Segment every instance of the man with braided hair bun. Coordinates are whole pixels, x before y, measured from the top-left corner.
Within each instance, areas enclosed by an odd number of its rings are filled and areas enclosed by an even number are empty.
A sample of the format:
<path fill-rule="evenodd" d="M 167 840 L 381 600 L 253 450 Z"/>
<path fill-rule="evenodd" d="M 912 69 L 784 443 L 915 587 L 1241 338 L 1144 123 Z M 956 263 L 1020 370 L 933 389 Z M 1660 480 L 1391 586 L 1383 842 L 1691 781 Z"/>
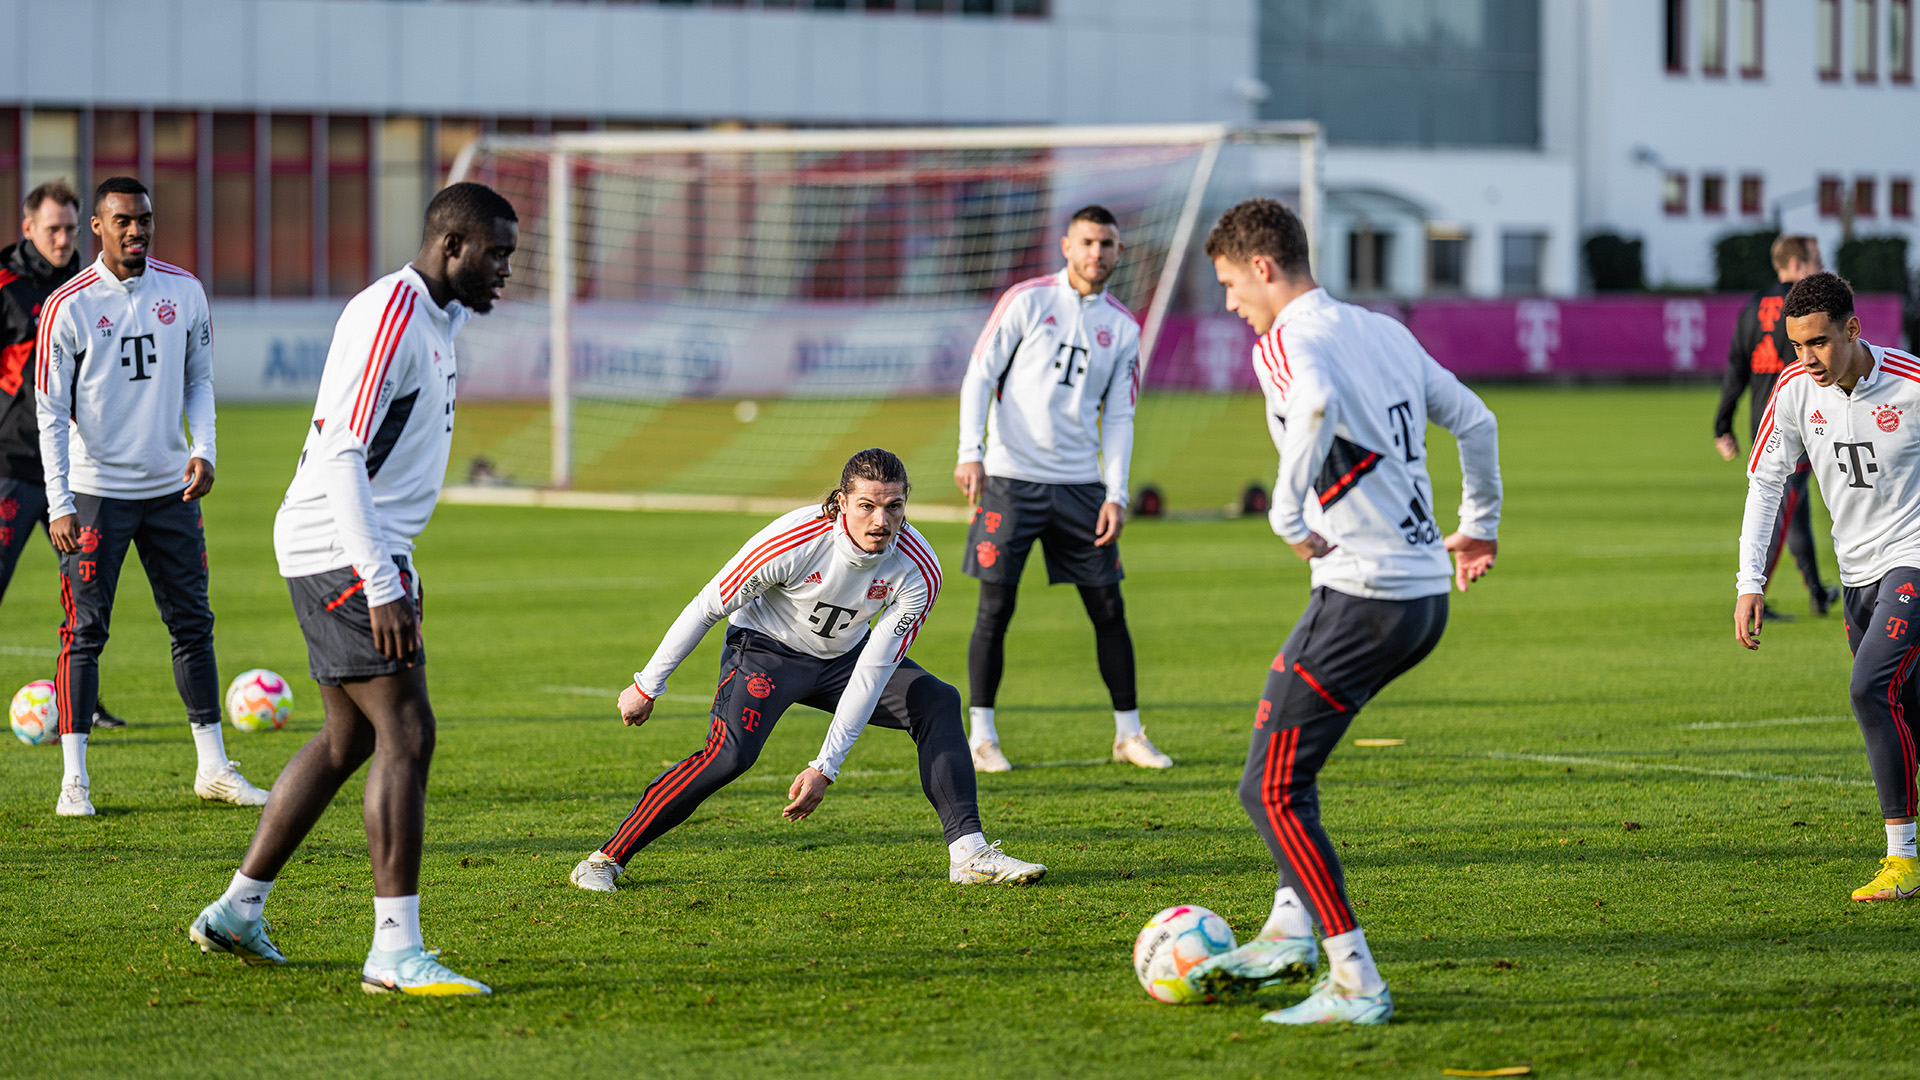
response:
<path fill-rule="evenodd" d="M 959 884 L 1021 884 L 1040 880 L 1047 868 L 1011 857 L 984 839 L 957 690 L 928 673 L 906 655 L 939 595 L 943 573 L 933 548 L 905 519 L 910 486 L 904 463 L 887 449 L 871 448 L 853 455 L 825 501 L 788 512 L 751 538 L 681 612 L 648 662 L 619 697 L 618 710 L 629 727 L 646 723 L 668 679 L 718 621 L 729 620 L 705 747 L 657 776 L 610 840 L 574 867 L 569 881 L 585 890 L 610 893 L 635 854 L 687 818 L 702 802 L 752 767 L 784 711 L 800 703 L 834 716 L 819 754 L 793 779 L 783 817 L 802 821 L 820 805 L 853 745 L 869 724 L 908 731 L 917 746 L 922 789 L 938 813 L 949 850 L 949 881 Z"/>

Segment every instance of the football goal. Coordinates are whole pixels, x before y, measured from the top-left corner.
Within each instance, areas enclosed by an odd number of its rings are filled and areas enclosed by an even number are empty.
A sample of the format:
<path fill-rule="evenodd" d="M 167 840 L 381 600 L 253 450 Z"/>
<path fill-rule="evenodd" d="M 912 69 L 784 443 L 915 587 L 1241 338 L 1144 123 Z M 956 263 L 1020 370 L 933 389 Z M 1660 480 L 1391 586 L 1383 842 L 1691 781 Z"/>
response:
<path fill-rule="evenodd" d="M 454 499 L 670 507 L 783 505 L 817 492 L 853 450 L 879 444 L 900 453 L 916 481 L 916 505 L 959 500 L 949 483 L 957 437 L 956 392 L 974 342 L 1002 290 L 1063 266 L 1058 241 L 1075 209 L 1098 202 L 1117 215 L 1125 254 L 1108 288 L 1141 319 L 1144 375 L 1133 484 L 1161 483 L 1175 501 L 1186 498 L 1172 476 L 1207 475 L 1205 436 L 1242 383 L 1250 337 L 1219 321 L 1219 291 L 1199 247 L 1218 210 L 1246 194 L 1271 194 L 1297 206 L 1312 236 L 1319 217 L 1318 128 L 1309 122 L 1240 127 L 1208 124 L 1100 127 L 606 132 L 485 136 L 463 149 L 448 179 L 487 182 L 516 205 L 521 241 L 506 299 L 462 334 Z M 1254 477 L 1230 474 L 1221 492 Z"/>

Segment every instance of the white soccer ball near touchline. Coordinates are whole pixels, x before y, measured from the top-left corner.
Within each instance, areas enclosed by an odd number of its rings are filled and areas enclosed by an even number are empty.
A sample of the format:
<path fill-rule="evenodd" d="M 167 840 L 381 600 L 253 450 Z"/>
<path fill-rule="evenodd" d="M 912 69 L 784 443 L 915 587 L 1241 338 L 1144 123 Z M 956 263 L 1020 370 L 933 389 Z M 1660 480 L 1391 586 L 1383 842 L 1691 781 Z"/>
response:
<path fill-rule="evenodd" d="M 37 680 L 24 685 L 12 698 L 10 709 L 10 721 L 13 732 L 21 741 L 29 745 L 44 745 L 55 744 L 59 741 L 58 722 L 54 684 L 46 680 Z"/>
<path fill-rule="evenodd" d="M 1134 969 L 1143 988 L 1156 1000 L 1170 1004 L 1202 1003 L 1214 1000 L 1211 995 L 1189 985 L 1183 976 L 1202 960 L 1234 950 L 1236 943 L 1232 931 L 1224 919 L 1208 909 L 1193 905 L 1176 905 L 1154 915 L 1137 936 L 1133 956 Z"/>
<path fill-rule="evenodd" d="M 228 717 L 236 728 L 243 731 L 254 732 L 282 729 L 290 717 L 293 703 L 290 686 L 280 675 L 268 669 L 252 669 L 242 673 L 233 680 L 226 693 L 225 702 Z"/>

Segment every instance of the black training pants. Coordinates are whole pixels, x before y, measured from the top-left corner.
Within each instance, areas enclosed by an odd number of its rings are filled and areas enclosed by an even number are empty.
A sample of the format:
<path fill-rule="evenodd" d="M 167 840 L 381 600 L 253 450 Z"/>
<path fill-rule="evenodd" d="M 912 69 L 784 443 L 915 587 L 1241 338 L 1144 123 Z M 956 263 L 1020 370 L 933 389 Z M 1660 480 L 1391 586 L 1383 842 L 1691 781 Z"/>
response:
<path fill-rule="evenodd" d="M 19 558 L 35 526 L 45 527 L 46 498 L 44 488 L 41 484 L 0 477 L 0 599 L 4 597 Z"/>
<path fill-rule="evenodd" d="M 1241 803 L 1275 859 L 1281 887 L 1291 887 L 1311 904 L 1326 937 L 1351 931 L 1357 924 L 1346 895 L 1340 861 L 1319 819 L 1316 776 L 1360 709 L 1388 683 L 1423 660 L 1439 642 L 1447 622 L 1447 594 L 1406 601 L 1368 600 L 1322 587 L 1313 590 L 1309 605 L 1270 668 L 1263 698 L 1258 705 L 1246 767 L 1239 788 Z"/>
<path fill-rule="evenodd" d="M 1898 567 L 1873 585 L 1844 588 L 1843 601 L 1849 643 L 1854 655 L 1849 691 L 1852 707 L 1866 743 L 1870 767 L 1884 819 L 1916 816 L 1916 769 L 1920 764 L 1909 708 L 1919 703 L 1913 672 L 1920 649 L 1920 628 L 1912 625 L 1920 615 L 1920 568 Z"/>
<path fill-rule="evenodd" d="M 60 734 L 90 732 L 98 694 L 98 657 L 108 638 L 111 614 L 124 557 L 130 543 L 137 547 L 161 618 L 170 631 L 176 685 L 192 724 L 218 724 L 221 700 L 213 643 L 213 616 L 208 603 L 208 572 L 202 518 L 198 502 L 185 502 L 177 492 L 149 499 L 121 499 L 74 493 L 80 551 L 61 555 L 61 599 L 66 618 L 60 632 L 61 650 L 56 669 L 56 692 Z"/>
<path fill-rule="evenodd" d="M 730 627 L 721 659 L 721 672 L 705 747 L 655 778 L 621 827 L 600 850 L 624 866 L 634 854 L 686 819 L 701 803 L 752 767 L 778 719 L 794 704 L 833 713 L 862 651 L 858 647 L 830 661 L 801 654 L 756 631 Z M 917 746 L 922 789 L 939 814 L 947 843 L 980 830 L 974 771 L 963 728 L 958 692 L 909 660 L 903 660 L 883 690 L 870 724 L 908 731 Z"/>

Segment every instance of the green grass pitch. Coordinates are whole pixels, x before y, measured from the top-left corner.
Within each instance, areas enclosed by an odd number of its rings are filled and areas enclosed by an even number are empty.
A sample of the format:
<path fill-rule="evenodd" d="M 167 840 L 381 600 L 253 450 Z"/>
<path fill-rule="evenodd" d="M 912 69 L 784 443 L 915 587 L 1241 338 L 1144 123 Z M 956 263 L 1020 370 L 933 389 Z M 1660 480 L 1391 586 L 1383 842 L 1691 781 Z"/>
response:
<path fill-rule="evenodd" d="M 1297 995 L 1209 1007 L 1161 1007 L 1139 990 L 1127 960 L 1135 932 L 1154 910 L 1182 900 L 1215 908 L 1244 935 L 1261 924 L 1272 894 L 1271 865 L 1233 796 L 1265 667 L 1306 600 L 1306 572 L 1258 520 L 1134 522 L 1123 539 L 1147 730 L 1180 764 L 1163 775 L 1103 763 L 1112 729 L 1077 598 L 1030 577 L 1010 642 L 1000 730 L 1020 770 L 980 782 L 988 835 L 1052 869 L 1041 886 L 1016 890 L 953 887 L 904 734 L 871 729 L 816 817 L 796 827 L 777 820 L 788 780 L 816 750 L 827 717 L 796 709 L 752 772 L 638 859 L 617 896 L 590 896 L 566 885 L 568 868 L 609 834 L 650 777 L 703 739 L 718 634 L 689 660 L 652 724 L 623 730 L 611 699 L 697 585 L 761 522 L 747 517 L 443 507 L 422 543 L 431 679 L 441 727 L 429 806 L 422 916 L 429 944 L 499 991 L 489 1000 L 387 1000 L 356 991 L 372 910 L 353 782 L 279 881 L 269 911 L 292 964 L 263 971 L 197 952 L 184 927 L 234 870 L 258 812 L 198 803 L 163 631 L 131 559 L 102 673 L 106 698 L 133 726 L 97 736 L 90 756 L 98 818 L 56 819 L 57 750 L 0 745 L 0 1074 L 26 1076 L 1204 1076 L 1439 1075 L 1440 1070 L 1529 1064 L 1540 1077 L 1912 1075 L 1915 907 L 1848 903 L 1883 850 L 1859 735 L 1845 718 L 1846 649 L 1839 619 L 1814 620 L 1789 582 L 1759 656 L 1734 646 L 1729 623 L 1742 477 L 1710 449 L 1708 389 L 1496 389 L 1508 500 L 1499 569 L 1455 606 L 1442 647 L 1365 711 L 1350 736 L 1406 738 L 1401 748 L 1341 747 L 1323 777 L 1325 815 L 1400 1013 L 1388 1028 L 1281 1030 L 1257 1019 Z M 287 732 L 227 737 L 250 776 L 268 782 L 319 722 L 300 638 L 270 552 L 270 521 L 299 448 L 304 409 L 225 409 L 219 486 L 206 504 L 222 675 L 271 666 L 295 679 L 297 715 Z M 58 614 L 52 557 L 36 539 L 0 612 L 0 687 L 50 675 Z M 928 525 L 950 584 L 913 656 L 960 686 L 975 589 L 958 571 L 960 528 Z M 1234 486 L 1269 469 L 1255 406 L 1237 402 L 1205 427 L 1207 459 L 1183 461 Z M 1449 447 L 1433 440 L 1443 508 L 1458 489 Z M 949 498 L 943 469 L 919 477 L 923 498 Z"/>

